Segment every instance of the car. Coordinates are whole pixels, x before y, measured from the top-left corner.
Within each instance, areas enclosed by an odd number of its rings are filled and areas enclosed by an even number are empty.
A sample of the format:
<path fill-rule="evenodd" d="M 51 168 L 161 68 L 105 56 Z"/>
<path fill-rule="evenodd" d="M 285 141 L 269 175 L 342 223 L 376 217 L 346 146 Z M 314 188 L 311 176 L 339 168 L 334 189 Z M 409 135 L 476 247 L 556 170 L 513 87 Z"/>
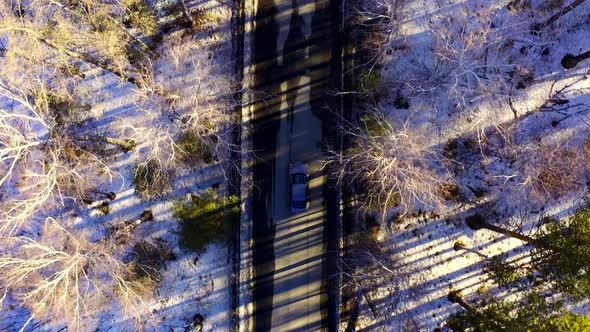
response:
<path fill-rule="evenodd" d="M 309 173 L 307 164 L 303 163 L 290 163 L 289 168 L 290 194 L 290 211 L 293 213 L 300 213 L 305 212 L 309 208 L 308 193 L 308 177 Z"/>

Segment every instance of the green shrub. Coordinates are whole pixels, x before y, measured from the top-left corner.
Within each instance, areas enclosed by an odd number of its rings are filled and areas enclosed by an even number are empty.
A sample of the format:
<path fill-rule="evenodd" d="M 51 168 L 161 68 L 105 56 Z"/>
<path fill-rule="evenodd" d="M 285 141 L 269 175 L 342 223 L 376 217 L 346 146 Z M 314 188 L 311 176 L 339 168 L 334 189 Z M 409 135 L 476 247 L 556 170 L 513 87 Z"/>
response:
<path fill-rule="evenodd" d="M 561 317 L 552 319 L 550 325 L 555 327 L 555 331 L 564 332 L 585 332 L 590 331 L 590 318 L 568 312 Z"/>
<path fill-rule="evenodd" d="M 559 331 L 561 332 L 570 331 L 557 328 L 555 322 L 559 321 L 562 314 L 564 314 L 562 305 L 559 301 L 553 302 L 549 302 L 537 292 L 533 291 L 528 293 L 521 299 L 515 302 L 490 299 L 491 303 L 487 304 L 483 303 L 472 306 L 471 310 L 461 310 L 450 317 L 447 322 L 447 327 L 454 331 L 467 331 L 490 332 L 502 331 L 513 332 L 529 331 L 542 332 L 554 332 Z"/>
<path fill-rule="evenodd" d="M 212 190 L 209 190 L 200 196 L 193 195 L 190 201 L 180 200 L 175 202 L 173 206 L 173 215 L 177 218 L 181 220 L 180 235 L 180 244 L 183 248 L 198 252 L 203 252 L 209 243 L 221 241 L 224 237 L 225 226 L 229 226 L 233 228 L 237 222 L 240 210 L 239 205 L 239 197 L 233 196 L 219 198 Z"/>

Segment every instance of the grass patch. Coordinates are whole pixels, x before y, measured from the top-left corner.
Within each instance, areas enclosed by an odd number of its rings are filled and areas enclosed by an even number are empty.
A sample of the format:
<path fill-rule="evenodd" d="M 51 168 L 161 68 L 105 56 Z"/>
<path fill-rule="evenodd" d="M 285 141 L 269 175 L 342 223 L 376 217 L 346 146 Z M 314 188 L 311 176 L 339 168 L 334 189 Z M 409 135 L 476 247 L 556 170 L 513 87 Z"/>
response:
<path fill-rule="evenodd" d="M 565 4 L 565 0 L 546 0 L 543 2 L 542 9 L 543 9 L 549 12 L 557 10 L 563 8 Z"/>
<path fill-rule="evenodd" d="M 193 195 L 189 201 L 181 200 L 176 201 L 173 206 L 173 215 L 177 218 L 181 220 L 180 235 L 180 244 L 182 248 L 198 252 L 203 252 L 208 244 L 215 242 L 223 241 L 226 227 L 233 227 L 237 222 L 240 210 L 239 205 L 239 198 L 233 195 L 228 197 L 223 197 L 219 198 L 215 192 L 210 190 L 199 196 Z"/>
<path fill-rule="evenodd" d="M 178 2 L 174 1 L 176 2 L 170 2 L 166 3 L 162 6 L 161 11 L 163 16 L 175 16 L 180 15 L 182 9 Z"/>
<path fill-rule="evenodd" d="M 440 188 L 440 194 L 445 200 L 450 201 L 460 202 L 462 199 L 459 186 L 455 183 L 444 183 Z"/>
<path fill-rule="evenodd" d="M 191 15 L 195 23 L 195 29 L 199 29 L 201 28 L 206 24 L 210 22 L 214 23 L 218 23 L 221 22 L 222 17 L 218 14 L 213 13 L 210 11 L 208 11 L 200 9 L 196 9 L 191 12 Z"/>
<path fill-rule="evenodd" d="M 47 109 L 52 115 L 58 127 L 63 127 L 73 121 L 77 121 L 81 116 L 83 111 L 89 111 L 91 106 L 77 104 L 73 98 L 69 96 L 48 91 L 40 91 L 34 94 L 36 99 L 35 102 L 37 106 L 43 109 Z"/>

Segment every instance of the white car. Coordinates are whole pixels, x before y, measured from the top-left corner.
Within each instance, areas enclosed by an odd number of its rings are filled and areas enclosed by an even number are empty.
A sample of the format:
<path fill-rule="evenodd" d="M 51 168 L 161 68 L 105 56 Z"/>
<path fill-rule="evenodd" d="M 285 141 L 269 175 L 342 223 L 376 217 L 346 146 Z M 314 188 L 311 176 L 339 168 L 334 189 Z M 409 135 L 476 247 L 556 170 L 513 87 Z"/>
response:
<path fill-rule="evenodd" d="M 308 177 L 309 173 L 307 164 L 301 163 L 291 163 L 289 166 L 290 194 L 290 211 L 293 213 L 300 213 L 305 212 L 309 208 L 308 193 Z"/>

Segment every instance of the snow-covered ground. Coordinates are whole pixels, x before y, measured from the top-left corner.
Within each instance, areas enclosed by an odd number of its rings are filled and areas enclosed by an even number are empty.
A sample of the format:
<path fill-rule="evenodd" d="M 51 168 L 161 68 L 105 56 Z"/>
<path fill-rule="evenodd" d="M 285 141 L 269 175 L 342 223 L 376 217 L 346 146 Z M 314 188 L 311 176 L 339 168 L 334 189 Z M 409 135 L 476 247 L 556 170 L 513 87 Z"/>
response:
<path fill-rule="evenodd" d="M 587 202 L 588 146 L 590 111 L 590 61 L 584 61 L 572 70 L 565 70 L 560 63 L 565 53 L 578 54 L 590 50 L 590 3 L 585 3 L 544 29 L 539 36 L 530 33 L 530 25 L 543 21 L 556 12 L 541 1 L 520 1 L 531 5 L 517 10 L 507 10 L 508 1 L 392 0 L 388 1 L 365 1 L 366 7 L 383 14 L 388 12 L 385 6 L 377 7 L 375 3 L 390 4 L 389 13 L 396 11 L 399 24 L 391 24 L 391 39 L 373 68 L 381 78 L 378 105 L 398 130 L 404 124 L 428 142 L 432 150 L 447 159 L 447 172 L 459 188 L 459 196 L 431 214 L 428 208 L 419 217 L 411 213 L 399 221 L 394 216 L 379 231 L 380 248 L 387 257 L 389 271 L 380 268 L 379 277 L 367 282 L 368 288 L 362 299 L 358 328 L 364 331 L 431 331 L 444 326 L 445 320 L 460 307 L 447 301 L 449 290 L 461 290 L 467 302 L 489 294 L 502 297 L 502 293 L 483 270 L 485 259 L 501 254 L 525 263 L 530 249 L 521 241 L 486 230 L 472 231 L 464 223 L 466 217 L 478 212 L 492 224 L 534 235 L 535 225 L 545 216 L 564 217 Z M 394 104 L 399 95 L 409 98 L 409 109 L 397 109 Z M 473 251 L 454 251 L 453 243 L 461 241 Z M 553 187 L 543 187 L 543 181 L 557 176 Z"/>
<path fill-rule="evenodd" d="M 173 151 L 170 139 L 176 137 L 182 125 L 175 115 L 184 114 L 217 124 L 227 120 L 215 118 L 232 111 L 234 103 L 231 99 L 234 92 L 231 25 L 232 9 L 226 4 L 218 2 L 187 2 L 190 8 L 197 8 L 207 15 L 205 22 L 192 34 L 182 30 L 166 34 L 158 50 L 160 56 L 153 64 L 154 72 L 153 81 L 161 86 L 170 99 L 163 103 L 156 94 L 140 90 L 136 87 L 98 69 L 88 69 L 78 89 L 85 89 L 92 100 L 84 130 L 88 133 L 135 140 L 138 148 L 126 154 L 117 149 L 106 159 L 114 174 L 111 181 L 96 190 L 116 193 L 117 198 L 109 203 L 109 213 L 104 215 L 95 209 L 103 200 L 65 212 L 69 215 L 75 214 L 73 227 L 84 230 L 96 239 L 105 235 L 105 225 L 138 219 L 143 210 L 151 209 L 155 220 L 143 223 L 135 229 L 129 242 L 130 246 L 140 240 L 161 244 L 175 253 L 176 259 L 167 262 L 162 272 L 162 279 L 152 297 L 145 299 L 145 306 L 139 308 L 141 320 L 136 321 L 131 312 L 120 306 L 116 300 L 102 304 L 83 319 L 82 331 L 183 331 L 196 313 L 205 316 L 203 331 L 229 330 L 230 295 L 229 280 L 231 274 L 227 246 L 223 243 L 211 243 L 203 254 L 180 250 L 178 238 L 179 221 L 171 215 L 172 202 L 193 193 L 198 194 L 213 186 L 222 194 L 225 187 L 224 171 L 219 163 L 212 165 L 173 165 L 176 169 L 176 178 L 169 193 L 155 200 L 142 200 L 137 196 L 132 182 L 134 166 L 145 161 L 155 154 L 165 159 Z M 58 316 L 52 322 L 29 320 L 30 316 L 8 292 L 0 309 L 0 331 L 56 331 L 65 326 Z"/>

